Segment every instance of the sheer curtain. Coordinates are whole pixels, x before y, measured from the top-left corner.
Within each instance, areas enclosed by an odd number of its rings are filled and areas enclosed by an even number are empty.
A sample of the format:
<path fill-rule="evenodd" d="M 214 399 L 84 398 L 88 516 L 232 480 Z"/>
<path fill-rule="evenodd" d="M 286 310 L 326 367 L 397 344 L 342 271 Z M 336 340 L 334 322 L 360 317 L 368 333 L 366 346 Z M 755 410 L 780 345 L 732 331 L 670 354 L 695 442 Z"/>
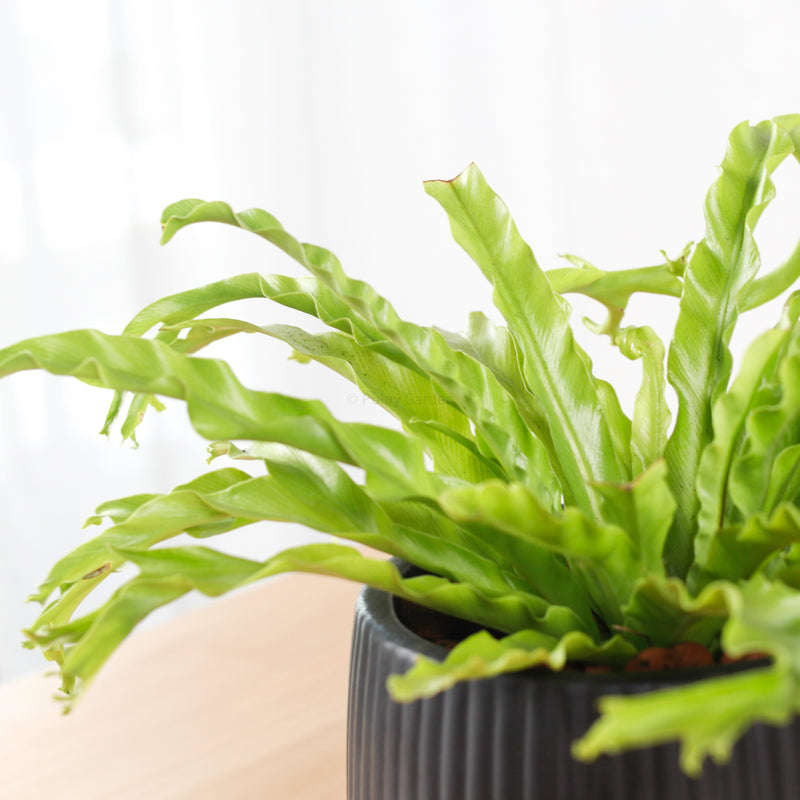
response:
<path fill-rule="evenodd" d="M 657 263 L 661 247 L 673 254 L 702 234 L 702 198 L 722 155 L 725 136 L 734 123 L 799 109 L 792 54 L 798 13 L 790 2 L 743 3 L 523 2 L 304 2 L 229 0 L 80 0 L 76 2 L 6 0 L 0 10 L 0 342 L 81 326 L 116 332 L 144 304 L 168 293 L 245 271 L 299 273 L 279 253 L 237 231 L 207 227 L 188 230 L 163 250 L 157 245 L 161 207 L 188 195 L 268 208 L 299 238 L 332 248 L 352 274 L 369 280 L 411 320 L 459 329 L 470 309 L 490 310 L 489 287 L 450 240 L 443 215 L 421 190 L 424 178 L 450 177 L 474 160 L 508 203 L 544 266 L 553 266 L 560 252 L 576 252 L 606 267 Z M 97 436 L 108 399 L 102 391 L 32 373 L 0 381 L 0 480 L 3 522 L 0 570 L 0 679 L 40 666 L 40 658 L 19 648 L 20 632 L 36 612 L 22 603 L 56 557 L 91 534 L 80 526 L 99 501 L 136 492 L 165 490 L 204 471 L 205 449 L 177 405 L 145 422 L 138 451 Z M 246 385 L 323 398 L 343 418 L 382 420 L 380 413 L 322 370 L 289 362 L 277 343 L 246 341 L 220 344 Z M 311 533 L 266 524 L 228 539 L 226 549 L 262 557 Z M 765 257 L 773 263 L 793 245 L 787 194 L 798 198 L 797 184 L 779 178 L 778 215 L 765 223 Z M 632 372 L 630 403 L 637 371 L 593 341 L 598 373 Z M 303 321 L 260 303 L 249 309 L 255 321 Z M 642 303 L 633 312 L 652 323 L 656 311 Z"/>

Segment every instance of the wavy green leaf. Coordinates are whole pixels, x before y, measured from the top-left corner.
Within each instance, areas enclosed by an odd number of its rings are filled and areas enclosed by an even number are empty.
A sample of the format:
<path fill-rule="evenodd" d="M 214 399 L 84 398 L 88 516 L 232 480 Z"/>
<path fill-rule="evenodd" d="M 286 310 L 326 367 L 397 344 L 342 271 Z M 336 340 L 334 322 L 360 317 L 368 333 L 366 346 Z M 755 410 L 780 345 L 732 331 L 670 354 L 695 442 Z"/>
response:
<path fill-rule="evenodd" d="M 59 375 L 70 375 L 109 388 L 161 395 L 185 400 L 193 426 L 208 439 L 256 439 L 273 437 L 288 444 L 309 448 L 327 457 L 347 459 L 347 454 L 329 430 L 329 413 L 319 401 L 300 400 L 273 393 L 256 392 L 242 387 L 226 363 L 215 360 L 183 357 L 161 342 L 128 336 L 111 336 L 95 331 L 75 331 L 27 340 L 0 351 L 0 376 L 31 369 L 40 369 Z M 301 418 L 307 422 L 302 426 L 287 424 Z"/>
<path fill-rule="evenodd" d="M 425 190 L 436 199 L 447 212 L 454 237 L 478 265 L 495 287 L 494 300 L 526 354 L 523 368 L 526 381 L 545 409 L 559 462 L 578 507 L 594 514 L 599 513 L 599 502 L 587 485 L 594 480 L 621 482 L 629 478 L 628 453 L 616 452 L 611 428 L 618 423 L 618 415 L 606 405 L 589 367 L 588 358 L 574 341 L 567 314 L 558 295 L 554 292 L 528 246 L 521 238 L 505 206 L 489 186 L 474 164 L 452 181 L 429 181 Z"/>
<path fill-rule="evenodd" d="M 632 697 L 608 696 L 598 701 L 602 717 L 573 748 L 573 756 L 584 761 L 594 761 L 600 754 L 613 755 L 628 749 L 652 746 L 677 739 L 681 740 L 681 767 L 690 776 L 699 777 L 705 757 L 710 755 L 718 764 L 727 761 L 734 743 L 750 725 L 756 722 L 782 724 L 788 721 L 794 710 L 791 690 L 782 672 L 774 669 L 763 669 L 718 679 L 698 681 L 682 687 Z"/>
<path fill-rule="evenodd" d="M 420 656 L 412 668 L 403 675 L 391 675 L 387 681 L 387 689 L 396 702 L 409 702 L 432 696 L 451 687 L 460 681 L 486 678 L 539 666 L 545 666 L 556 671 L 561 670 L 569 660 L 584 662 L 622 665 L 635 654 L 635 648 L 618 635 L 598 645 L 582 632 L 572 632 L 559 639 L 551 635 L 531 630 L 523 630 L 498 640 L 486 631 L 478 632 L 458 644 L 442 662 Z"/>
<path fill-rule="evenodd" d="M 635 400 L 630 442 L 632 476 L 636 476 L 664 455 L 671 415 L 666 401 L 664 363 L 665 350 L 662 342 L 649 326 L 623 328 L 614 338 L 615 343 L 628 359 L 642 359 L 642 381 Z"/>
<path fill-rule="evenodd" d="M 754 279 L 751 283 L 743 288 L 739 311 L 744 312 L 760 306 L 778 297 L 785 291 L 792 287 L 800 277 L 800 241 L 785 262 L 767 274 Z"/>
<path fill-rule="evenodd" d="M 682 292 L 681 278 L 691 245 L 687 245 L 679 258 L 660 265 L 641 268 L 615 270 L 608 272 L 599 269 L 584 259 L 571 255 L 563 256 L 574 266 L 569 268 L 557 268 L 544 272 L 553 289 L 560 294 L 579 293 L 591 298 L 605 306 L 608 313 L 607 321 L 602 326 L 593 323 L 589 326 L 597 333 L 615 337 L 631 296 L 635 293 L 648 293 L 680 297 Z"/>
<path fill-rule="evenodd" d="M 678 504 L 674 525 L 667 542 L 666 556 L 671 574 L 685 575 L 690 565 L 698 505 L 694 481 L 702 452 L 712 437 L 711 411 L 714 402 L 726 386 L 732 368 L 728 344 L 739 313 L 737 299 L 759 270 L 759 255 L 752 233 L 762 212 L 774 195 L 774 186 L 769 176 L 793 149 L 792 139 L 774 122 L 768 121 L 752 127 L 745 123 L 736 127 L 732 133 L 719 177 L 710 190 L 705 203 L 706 236 L 696 249 L 684 276 L 684 289 L 668 362 L 668 378 L 678 394 L 679 404 L 675 427 L 666 449 L 671 486 Z"/>
<path fill-rule="evenodd" d="M 794 285 L 800 275 L 800 241 L 785 262 L 765 275 L 757 277 L 743 287 L 738 298 L 738 304 L 742 312 L 755 308 L 777 297 Z M 774 122 L 787 133 L 793 143 L 795 159 L 800 160 L 800 115 L 786 115 L 775 118 Z"/>

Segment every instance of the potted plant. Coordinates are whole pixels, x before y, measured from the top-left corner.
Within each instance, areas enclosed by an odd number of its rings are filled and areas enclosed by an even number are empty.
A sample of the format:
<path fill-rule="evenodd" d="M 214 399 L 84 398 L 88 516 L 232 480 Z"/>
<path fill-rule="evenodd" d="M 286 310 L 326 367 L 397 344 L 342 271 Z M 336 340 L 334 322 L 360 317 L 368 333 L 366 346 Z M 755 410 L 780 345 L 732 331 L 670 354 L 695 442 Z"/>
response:
<path fill-rule="evenodd" d="M 45 606 L 26 636 L 59 666 L 71 702 L 86 687 L 118 644 L 146 614 L 194 589 L 213 596 L 276 573 L 302 570 L 366 583 L 357 618 L 351 710 L 351 797 L 463 797 L 446 784 L 464 777 L 463 766 L 443 766 L 431 749 L 460 738 L 460 757 L 491 764 L 482 798 L 534 797 L 509 782 L 500 742 L 518 752 L 534 726 L 546 751 L 559 729 L 583 725 L 573 755 L 583 761 L 640 747 L 650 761 L 632 763 L 613 795 L 672 796 L 678 779 L 653 770 L 659 785 L 645 791 L 644 777 L 660 742 L 678 742 L 684 773 L 699 776 L 706 755 L 724 763 L 738 737 L 797 731 L 753 726 L 789 724 L 800 703 L 800 469 L 800 296 L 791 294 L 776 325 L 753 340 L 734 377 L 728 343 L 740 314 L 784 293 L 800 274 L 800 252 L 763 276 L 752 231 L 774 194 L 771 174 L 787 156 L 800 156 L 800 114 L 735 128 L 705 206 L 706 236 L 698 245 L 657 266 L 606 272 L 572 256 L 568 267 L 543 272 L 500 200 L 473 164 L 455 179 L 425 184 L 449 217 L 453 235 L 491 282 L 505 328 L 474 312 L 463 335 L 409 323 L 366 283 L 349 278 L 331 252 L 298 241 L 264 210 L 234 213 L 226 203 L 185 200 L 165 209 L 162 241 L 196 221 L 220 221 L 259 235 L 299 262 L 308 277 L 246 274 L 165 298 L 143 309 L 118 336 L 82 330 L 30 339 L 0 350 L 0 375 L 38 368 L 116 391 L 104 431 L 119 417 L 128 438 L 159 396 L 183 399 L 195 430 L 210 441 L 211 456 L 262 463 L 264 475 L 225 465 L 165 493 L 125 497 L 102 504 L 90 522 L 112 524 L 57 562 L 35 596 Z M 297 359 L 319 362 L 347 378 L 399 420 L 403 430 L 338 421 L 321 402 L 244 388 L 226 363 L 197 355 L 210 343 L 238 333 L 264 334 L 288 344 Z M 179 533 L 204 541 L 256 520 L 290 520 L 384 552 L 402 562 L 380 560 L 339 542 L 294 547 L 262 562 L 228 556 L 207 546 L 163 546 Z M 564 293 L 581 292 L 607 308 L 607 320 L 592 327 L 643 369 L 631 419 L 623 412 L 613 387 L 592 375 L 590 359 L 573 337 Z M 244 297 L 268 299 L 323 321 L 328 333 L 200 315 Z M 680 306 L 669 353 L 650 327 L 622 327 L 626 304 L 635 292 L 655 293 Z M 389 594 L 407 603 L 398 613 L 411 619 L 418 605 L 469 622 L 474 632 L 442 633 L 449 650 L 401 626 L 396 640 L 386 638 L 398 615 Z M 112 597 L 91 613 L 73 614 L 99 584 L 127 564 L 136 569 Z M 364 759 L 388 759 L 394 750 L 410 764 L 436 772 L 436 789 L 424 773 L 376 777 Z M 401 719 L 414 738 L 364 742 L 395 724 L 374 715 L 434 717 L 447 707 L 432 729 Z M 609 797 L 609 787 L 584 777 L 551 797 Z M 798 782 L 793 762 L 779 789 L 750 775 L 745 786 L 782 798 Z M 494 699 L 460 715 L 450 707 L 469 691 L 492 693 Z M 513 758 L 531 773 L 562 757 L 549 751 L 542 767 L 524 747 Z M 673 429 L 664 393 L 667 379 L 679 397 Z M 547 722 L 531 722 L 538 705 L 563 696 L 580 696 L 547 707 Z M 601 715 L 590 727 L 592 701 L 599 696 Z M 486 707 L 501 709 L 499 719 L 486 718 Z M 379 633 L 376 656 L 363 659 Z M 759 662 L 723 666 L 753 655 Z"/>

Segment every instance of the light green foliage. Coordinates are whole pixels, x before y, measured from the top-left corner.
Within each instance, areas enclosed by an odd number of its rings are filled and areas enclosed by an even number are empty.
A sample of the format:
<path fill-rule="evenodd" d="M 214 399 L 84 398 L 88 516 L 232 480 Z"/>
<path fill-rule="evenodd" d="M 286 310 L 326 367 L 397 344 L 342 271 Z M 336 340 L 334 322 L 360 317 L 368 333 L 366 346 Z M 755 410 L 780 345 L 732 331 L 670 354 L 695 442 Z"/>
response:
<path fill-rule="evenodd" d="M 684 575 L 691 564 L 693 539 L 696 532 L 698 505 L 694 479 L 703 450 L 712 438 L 711 410 L 714 402 L 726 388 L 732 370 L 728 344 L 740 311 L 738 298 L 749 287 L 759 268 L 760 260 L 754 237 L 755 226 L 775 192 L 770 176 L 785 157 L 793 152 L 792 138 L 776 122 L 765 122 L 753 127 L 743 122 L 732 132 L 719 177 L 709 192 L 706 201 L 706 236 L 698 245 L 686 269 L 678 319 L 669 356 L 668 377 L 680 397 L 675 430 L 665 450 L 673 492 L 678 504 L 675 523 L 665 553 L 672 570 Z"/>
<path fill-rule="evenodd" d="M 568 659 L 621 666 L 643 646 L 695 641 L 734 657 L 756 651 L 771 655 L 771 665 L 654 694 L 603 700 L 601 718 L 574 748 L 581 759 L 677 738 L 685 770 L 695 775 L 708 755 L 724 761 L 736 739 L 754 722 L 784 723 L 800 706 L 800 296 L 791 295 L 776 326 L 754 339 L 735 376 L 728 345 L 740 315 L 789 289 L 800 274 L 800 244 L 784 263 L 762 276 L 754 228 L 775 193 L 771 175 L 800 145 L 800 116 L 736 127 L 705 205 L 706 238 L 673 259 L 642 268 L 603 270 L 576 256 L 565 256 L 571 266 L 543 271 L 506 209 L 474 164 L 453 180 L 427 182 L 426 191 L 442 205 L 456 240 L 492 284 L 503 325 L 473 311 L 462 334 L 405 321 L 371 286 L 349 277 L 331 252 L 296 240 L 272 215 L 257 209 L 236 213 L 226 203 L 185 199 L 163 213 L 163 242 L 193 222 L 218 221 L 257 235 L 283 251 L 307 273 L 300 276 L 245 274 L 164 298 L 143 309 L 118 336 L 83 330 L 31 339 L 0 350 L 0 376 L 37 368 L 115 392 L 103 432 L 120 420 L 122 438 L 133 438 L 148 409 L 170 396 L 186 403 L 191 424 L 208 442 L 211 457 L 250 468 L 213 468 L 170 492 L 129 496 L 103 503 L 86 524 L 107 526 L 57 562 L 33 598 L 45 607 L 26 635 L 61 667 L 65 690 L 77 697 L 128 633 L 150 612 L 192 590 L 215 596 L 282 571 L 304 571 L 362 582 L 488 628 L 462 642 L 441 662 L 422 659 L 405 675 L 392 677 L 388 688 L 399 702 L 429 696 L 456 683 L 544 664 L 557 671 Z M 243 386 L 226 363 L 201 355 L 214 342 L 243 333 L 276 340 L 296 361 L 332 369 L 396 419 L 393 427 L 339 421 L 321 402 Z M 586 323 L 642 369 L 632 419 L 625 416 L 612 386 L 594 376 L 588 353 L 574 340 L 566 294 L 580 292 L 605 308 L 606 321 Z M 262 562 L 237 558 L 202 545 L 171 542 L 182 533 L 207 543 L 235 528 L 266 520 L 291 521 L 334 536 L 336 542 L 292 548 Z M 212 316 L 218 307 L 244 298 L 275 302 L 328 326 L 323 334 L 299 327 Z M 631 296 L 642 291 L 679 304 L 677 326 L 668 348 L 649 326 L 622 326 Z M 425 574 L 404 578 L 393 562 L 365 556 L 343 540 L 415 563 Z M 84 602 L 112 572 L 126 579 L 108 600 L 89 612 Z M 679 397 L 672 431 L 665 389 L 669 380 Z"/>

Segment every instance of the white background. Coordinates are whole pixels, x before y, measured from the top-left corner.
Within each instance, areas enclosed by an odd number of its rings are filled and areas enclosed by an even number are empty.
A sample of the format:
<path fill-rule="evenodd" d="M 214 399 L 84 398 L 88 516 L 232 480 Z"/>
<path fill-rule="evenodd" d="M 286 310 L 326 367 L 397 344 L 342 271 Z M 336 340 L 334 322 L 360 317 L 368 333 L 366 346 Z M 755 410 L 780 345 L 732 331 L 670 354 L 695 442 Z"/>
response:
<path fill-rule="evenodd" d="M 422 179 L 451 177 L 474 160 L 509 206 L 544 267 L 557 266 L 559 253 L 575 252 L 606 268 L 659 263 L 661 248 L 676 256 L 687 241 L 702 237 L 702 202 L 734 124 L 800 110 L 796 73 L 799 8 L 794 2 L 544 2 L 328 1 L 94 0 L 0 0 L 0 346 L 37 334 L 85 326 L 116 333 L 141 306 L 160 296 L 244 271 L 300 273 L 287 259 L 253 236 L 216 226 L 191 227 L 166 248 L 158 247 L 160 211 L 183 196 L 227 200 L 239 209 L 257 205 L 274 213 L 298 237 L 336 251 L 351 275 L 369 280 L 412 321 L 459 329 L 471 309 L 490 310 L 489 290 L 479 273 L 450 240 L 444 214 L 422 191 Z M 81 523 L 101 499 L 168 488 L 203 472 L 205 452 L 179 405 L 146 421 L 138 452 L 96 435 L 106 410 L 106 393 L 32 372 L 0 381 L 0 680 L 41 666 L 39 658 L 19 648 L 20 630 L 36 611 L 22 602 L 58 556 L 88 536 Z M 376 409 L 353 400 L 347 386 L 312 367 L 291 363 L 279 342 L 241 340 L 218 347 L 249 386 L 323 398 L 340 417 L 378 419 Z M 774 266 L 795 244 L 800 202 L 796 165 L 786 164 L 777 177 L 778 198 L 762 222 L 762 249 L 767 266 Z M 264 557 L 278 547 L 309 538 L 288 526 L 266 525 L 227 539 L 226 550 Z M 638 378 L 637 367 L 617 360 L 603 342 L 594 342 L 597 371 L 616 380 L 629 408 Z M 255 322 L 303 321 L 265 302 L 240 309 Z M 674 314 L 661 303 L 634 308 L 633 320 L 660 324 L 667 333 Z M 745 340 L 770 320 L 763 317 L 743 323 Z"/>

